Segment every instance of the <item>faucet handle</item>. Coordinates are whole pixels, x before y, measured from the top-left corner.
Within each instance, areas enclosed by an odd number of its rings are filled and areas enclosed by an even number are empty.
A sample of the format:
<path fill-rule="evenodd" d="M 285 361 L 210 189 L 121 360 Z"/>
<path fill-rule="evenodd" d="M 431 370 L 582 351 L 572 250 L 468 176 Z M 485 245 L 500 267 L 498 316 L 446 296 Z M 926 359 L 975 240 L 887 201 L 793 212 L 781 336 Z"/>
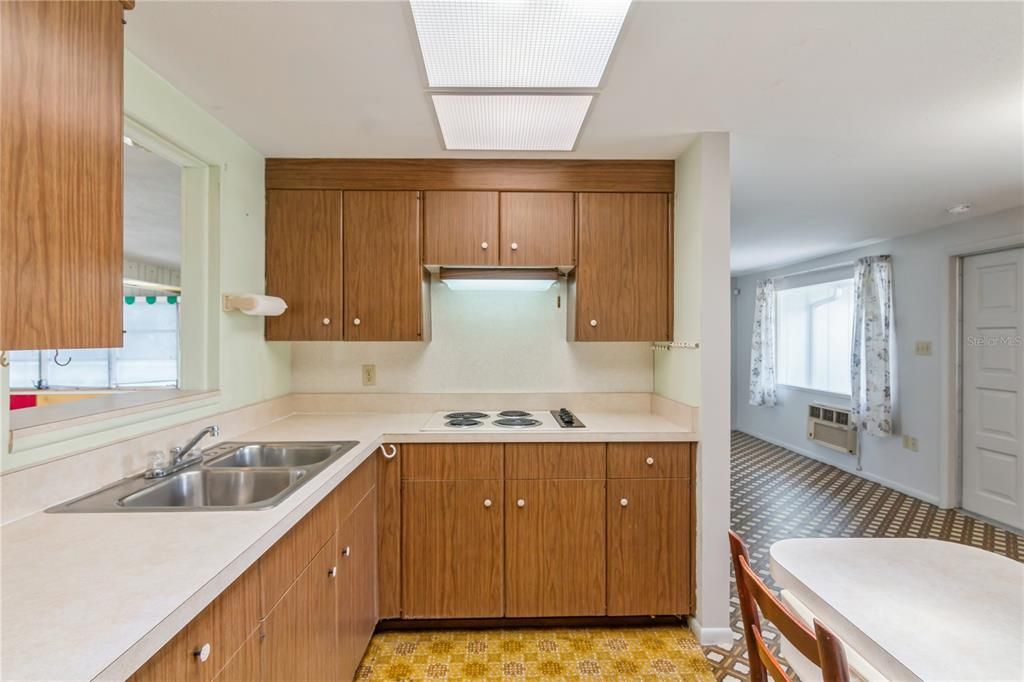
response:
<path fill-rule="evenodd" d="M 211 433 L 213 437 L 218 437 L 220 434 L 220 430 L 219 425 L 213 425 L 209 428 L 211 428 Z"/>

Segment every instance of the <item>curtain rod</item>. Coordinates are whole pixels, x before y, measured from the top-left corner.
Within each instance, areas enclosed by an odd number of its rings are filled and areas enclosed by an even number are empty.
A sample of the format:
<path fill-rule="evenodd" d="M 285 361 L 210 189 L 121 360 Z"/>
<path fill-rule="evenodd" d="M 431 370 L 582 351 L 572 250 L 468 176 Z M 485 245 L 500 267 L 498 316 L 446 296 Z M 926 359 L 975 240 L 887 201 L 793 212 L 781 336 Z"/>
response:
<path fill-rule="evenodd" d="M 856 265 L 856 261 L 847 261 L 828 265 L 785 274 L 772 277 L 772 281 L 818 272 L 847 267 L 851 267 Z"/>

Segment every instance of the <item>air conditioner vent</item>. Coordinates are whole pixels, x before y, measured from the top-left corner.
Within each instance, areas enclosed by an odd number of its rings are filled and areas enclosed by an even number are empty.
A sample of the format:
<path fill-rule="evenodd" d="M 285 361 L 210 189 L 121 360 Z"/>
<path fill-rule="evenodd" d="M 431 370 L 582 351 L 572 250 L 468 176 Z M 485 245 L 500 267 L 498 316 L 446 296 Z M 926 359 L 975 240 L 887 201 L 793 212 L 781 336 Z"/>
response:
<path fill-rule="evenodd" d="M 831 449 L 855 455 L 857 447 L 856 431 L 853 425 L 849 408 L 845 408 L 815 403 L 809 405 L 807 424 L 807 430 L 809 439 Z"/>

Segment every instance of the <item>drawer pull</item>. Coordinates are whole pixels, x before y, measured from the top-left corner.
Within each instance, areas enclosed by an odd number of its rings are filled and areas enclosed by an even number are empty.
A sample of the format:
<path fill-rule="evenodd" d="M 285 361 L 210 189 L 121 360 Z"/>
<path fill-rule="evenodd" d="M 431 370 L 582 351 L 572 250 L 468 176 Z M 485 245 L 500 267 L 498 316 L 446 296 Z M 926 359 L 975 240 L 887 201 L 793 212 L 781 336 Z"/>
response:
<path fill-rule="evenodd" d="M 322 324 L 325 326 L 330 325 L 331 321 L 330 318 L 324 317 L 322 320 Z"/>
<path fill-rule="evenodd" d="M 627 507 L 629 502 L 627 498 L 621 498 L 620 501 L 620 505 L 623 507 Z"/>
<path fill-rule="evenodd" d="M 524 508 L 526 504 L 524 499 L 518 499 L 516 503 L 517 507 L 522 508 Z"/>
<path fill-rule="evenodd" d="M 486 508 L 491 508 L 492 506 L 492 500 L 490 499 L 485 499 L 482 505 Z"/>
<path fill-rule="evenodd" d="M 361 324 L 361 319 L 357 317 L 353 319 L 353 325 L 358 326 Z"/>
<path fill-rule="evenodd" d="M 327 572 L 328 576 L 332 578 L 337 576 L 337 566 L 332 566 Z"/>
<path fill-rule="evenodd" d="M 207 661 L 211 653 L 212 649 L 211 644 L 207 642 L 193 652 L 193 654 L 201 663 Z"/>
<path fill-rule="evenodd" d="M 518 250 L 518 244 L 514 242 L 509 246 L 511 246 L 511 250 L 515 251 Z"/>
<path fill-rule="evenodd" d="M 592 327 L 596 327 L 597 325 L 598 324 L 596 319 L 592 319 L 591 321 L 590 319 L 590 326 Z"/>
<path fill-rule="evenodd" d="M 655 461 L 653 457 L 647 457 L 646 460 L 646 464 L 649 466 L 653 466 Z"/>
<path fill-rule="evenodd" d="M 487 250 L 489 246 L 488 242 L 482 242 L 481 245 L 481 249 L 483 250 Z"/>
<path fill-rule="evenodd" d="M 342 556 L 347 557 L 351 556 L 351 550 L 350 546 L 345 546 L 342 550 Z"/>

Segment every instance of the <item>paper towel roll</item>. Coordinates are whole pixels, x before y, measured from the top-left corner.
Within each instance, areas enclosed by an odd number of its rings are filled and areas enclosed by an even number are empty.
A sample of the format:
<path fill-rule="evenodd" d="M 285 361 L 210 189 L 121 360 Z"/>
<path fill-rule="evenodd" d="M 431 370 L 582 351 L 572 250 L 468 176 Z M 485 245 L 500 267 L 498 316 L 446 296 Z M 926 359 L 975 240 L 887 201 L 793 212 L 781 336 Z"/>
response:
<path fill-rule="evenodd" d="M 252 294 L 226 295 L 224 299 L 224 307 L 225 311 L 238 310 L 248 315 L 261 316 L 279 316 L 288 308 L 284 300 L 278 297 Z"/>

